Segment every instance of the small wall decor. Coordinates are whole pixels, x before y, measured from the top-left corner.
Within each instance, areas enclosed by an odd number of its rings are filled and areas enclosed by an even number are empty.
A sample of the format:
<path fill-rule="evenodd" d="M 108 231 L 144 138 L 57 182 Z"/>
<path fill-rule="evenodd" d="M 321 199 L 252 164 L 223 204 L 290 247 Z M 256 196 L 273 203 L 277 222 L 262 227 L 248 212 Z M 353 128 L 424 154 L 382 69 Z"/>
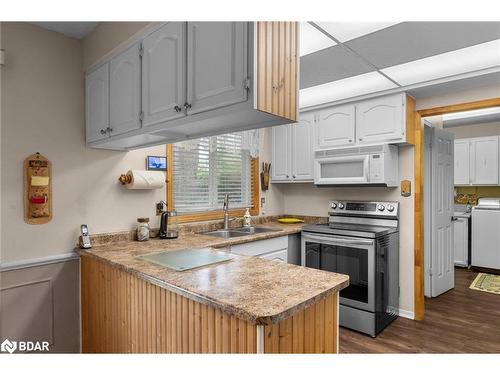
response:
<path fill-rule="evenodd" d="M 26 223 L 35 225 L 49 222 L 52 218 L 52 187 L 51 162 L 46 158 L 38 153 L 31 155 L 24 160 L 24 219 Z"/>
<path fill-rule="evenodd" d="M 269 187 L 271 163 L 262 162 L 262 172 L 260 173 L 261 183 L 261 187 L 262 191 L 267 191 Z"/>
<path fill-rule="evenodd" d="M 411 181 L 409 180 L 402 180 L 401 183 L 401 196 L 406 197 L 412 196 L 411 195 Z"/>

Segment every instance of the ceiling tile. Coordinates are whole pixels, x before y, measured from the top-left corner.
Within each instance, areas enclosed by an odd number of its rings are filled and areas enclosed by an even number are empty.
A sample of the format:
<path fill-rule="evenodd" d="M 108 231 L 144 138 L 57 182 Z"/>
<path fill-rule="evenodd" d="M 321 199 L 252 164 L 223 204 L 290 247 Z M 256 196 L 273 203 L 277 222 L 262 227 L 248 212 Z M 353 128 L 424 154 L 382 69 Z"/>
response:
<path fill-rule="evenodd" d="M 331 35 L 336 39 L 341 42 L 345 42 L 374 32 L 391 26 L 397 24 L 397 22 L 315 22 L 315 24 L 319 26 Z"/>
<path fill-rule="evenodd" d="M 344 43 L 379 68 L 384 68 L 447 52 L 500 38 L 500 22 L 404 22 L 359 38 Z"/>
<path fill-rule="evenodd" d="M 380 70 L 385 74 L 400 84 L 404 86 L 433 80 L 494 67 L 500 67 L 500 39 L 488 42 L 457 50 L 390 67 Z"/>
<path fill-rule="evenodd" d="M 300 88 L 306 88 L 345 78 L 373 71 L 374 69 L 357 56 L 344 47 L 338 45 L 301 57 L 300 62 Z"/>
<path fill-rule="evenodd" d="M 395 84 L 377 72 L 371 72 L 343 79 L 317 86 L 310 87 L 305 89 L 301 89 L 299 95 L 299 107 L 304 108 L 325 103 L 328 103 L 382 91 L 398 87 Z"/>
<path fill-rule="evenodd" d="M 87 35 L 95 28 L 98 22 L 31 22 L 40 27 L 63 34 L 70 37 L 80 39 L 84 38 Z"/>
<path fill-rule="evenodd" d="M 465 78 L 438 84 L 428 85 L 421 87 L 408 90 L 408 93 L 417 100 L 434 96 L 440 96 L 467 90 L 479 89 L 483 87 L 498 85 L 500 86 L 500 72 Z"/>
<path fill-rule="evenodd" d="M 300 56 L 304 56 L 317 51 L 336 45 L 334 41 L 316 28 L 307 22 L 300 22 Z"/>

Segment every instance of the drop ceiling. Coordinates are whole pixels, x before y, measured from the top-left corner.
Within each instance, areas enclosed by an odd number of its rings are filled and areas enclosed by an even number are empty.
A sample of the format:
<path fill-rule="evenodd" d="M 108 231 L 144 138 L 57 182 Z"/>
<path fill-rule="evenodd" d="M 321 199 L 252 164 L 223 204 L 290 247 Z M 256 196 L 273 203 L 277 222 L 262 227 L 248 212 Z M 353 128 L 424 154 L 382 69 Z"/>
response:
<path fill-rule="evenodd" d="M 310 22 L 301 24 L 301 31 L 306 30 L 307 38 L 301 38 L 302 43 L 313 40 L 315 35 L 322 41 L 326 35 L 336 44 L 325 48 L 326 43 L 301 46 L 300 97 L 300 107 L 305 108 L 389 90 L 415 90 L 417 95 L 430 94 L 444 85 L 450 87 L 449 83 L 456 80 L 462 84 L 476 84 L 483 74 L 498 74 L 500 70 L 500 22 L 414 22 L 392 23 L 338 23 Z"/>
<path fill-rule="evenodd" d="M 82 39 L 90 33 L 96 26 L 99 22 L 31 22 L 40 27 L 53 31 L 58 32 L 67 36 L 78 39 Z"/>

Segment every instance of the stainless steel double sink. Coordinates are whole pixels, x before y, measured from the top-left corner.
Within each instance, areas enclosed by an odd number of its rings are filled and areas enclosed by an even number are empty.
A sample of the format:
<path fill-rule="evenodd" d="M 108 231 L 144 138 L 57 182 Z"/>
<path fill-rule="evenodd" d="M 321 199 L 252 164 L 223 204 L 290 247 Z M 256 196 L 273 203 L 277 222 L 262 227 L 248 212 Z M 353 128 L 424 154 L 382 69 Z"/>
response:
<path fill-rule="evenodd" d="M 222 229 L 218 230 L 204 233 L 202 234 L 223 238 L 229 238 L 247 236 L 255 234 L 273 232 L 278 232 L 282 229 L 269 228 L 265 227 L 243 227 L 241 228 Z"/>

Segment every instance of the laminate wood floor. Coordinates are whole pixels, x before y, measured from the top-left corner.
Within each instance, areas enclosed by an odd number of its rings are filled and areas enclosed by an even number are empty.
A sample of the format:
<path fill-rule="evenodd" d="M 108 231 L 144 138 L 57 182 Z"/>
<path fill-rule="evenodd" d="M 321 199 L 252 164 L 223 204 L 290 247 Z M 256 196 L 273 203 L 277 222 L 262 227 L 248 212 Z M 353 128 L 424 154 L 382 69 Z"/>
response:
<path fill-rule="evenodd" d="M 500 295 L 472 290 L 468 288 L 478 272 L 459 268 L 455 268 L 455 288 L 438 297 L 426 300 L 425 317 L 423 321 L 416 321 L 399 317 L 380 334 L 375 338 L 370 337 L 341 327 L 339 347 L 341 353 L 500 353 Z"/>

